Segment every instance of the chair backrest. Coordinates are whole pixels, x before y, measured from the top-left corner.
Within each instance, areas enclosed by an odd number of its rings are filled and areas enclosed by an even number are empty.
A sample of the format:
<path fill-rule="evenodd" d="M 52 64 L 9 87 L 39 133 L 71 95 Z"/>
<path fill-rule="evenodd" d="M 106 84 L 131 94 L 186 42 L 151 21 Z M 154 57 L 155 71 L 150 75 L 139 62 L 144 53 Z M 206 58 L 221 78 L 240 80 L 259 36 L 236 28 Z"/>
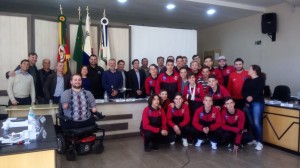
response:
<path fill-rule="evenodd" d="M 269 85 L 266 85 L 264 88 L 264 97 L 267 98 L 271 98 L 271 94 L 272 96 L 271 91 L 271 90 Z"/>
<path fill-rule="evenodd" d="M 273 94 L 272 99 L 274 99 L 285 102 L 289 102 L 290 100 L 291 92 L 289 87 L 284 85 L 279 85 L 275 87 Z"/>

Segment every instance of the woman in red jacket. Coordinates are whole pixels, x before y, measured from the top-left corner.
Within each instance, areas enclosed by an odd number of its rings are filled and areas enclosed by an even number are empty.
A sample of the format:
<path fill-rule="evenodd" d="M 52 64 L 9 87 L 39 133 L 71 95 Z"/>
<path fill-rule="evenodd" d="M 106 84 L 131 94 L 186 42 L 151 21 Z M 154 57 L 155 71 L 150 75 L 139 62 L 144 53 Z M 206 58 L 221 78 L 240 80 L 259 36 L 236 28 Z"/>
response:
<path fill-rule="evenodd" d="M 203 104 L 205 104 L 203 106 L 198 108 L 195 113 L 192 124 L 193 125 L 195 129 L 194 136 L 198 139 L 195 145 L 196 147 L 200 147 L 202 143 L 205 139 L 209 139 L 211 143 L 211 148 L 215 150 L 216 148 L 217 150 L 217 144 L 220 139 L 222 133 L 222 129 L 220 128 L 222 124 L 222 122 L 219 110 L 215 107 L 213 105 L 213 101 L 211 96 L 207 94 L 204 98 Z"/>
<path fill-rule="evenodd" d="M 144 150 L 147 152 L 151 151 L 151 148 L 157 150 L 159 146 L 158 146 L 160 141 L 162 137 L 166 137 L 168 135 L 167 126 L 167 122 L 165 113 L 163 109 L 159 108 L 160 103 L 160 99 L 158 95 L 154 94 L 149 97 L 148 101 L 148 105 L 144 110 L 142 116 L 142 132 L 144 139 Z M 150 148 L 150 143 L 152 143 L 152 145 Z"/>
<path fill-rule="evenodd" d="M 190 119 L 189 109 L 187 105 L 188 104 L 183 103 L 183 99 L 181 94 L 179 93 L 178 92 L 175 96 L 174 101 L 174 107 L 169 106 L 167 113 L 167 121 L 169 128 L 169 133 L 170 143 L 171 145 L 175 144 L 175 140 L 177 137 L 181 137 L 182 139 L 183 146 L 188 146 L 188 144 L 187 139 L 190 134 L 190 125 L 189 127 Z"/>
<path fill-rule="evenodd" d="M 156 79 L 157 81 L 158 73 L 158 69 L 157 65 L 153 64 L 152 63 L 149 67 L 149 70 L 150 76 L 146 78 L 145 83 L 145 85 L 146 95 L 149 96 L 155 93 Z"/>

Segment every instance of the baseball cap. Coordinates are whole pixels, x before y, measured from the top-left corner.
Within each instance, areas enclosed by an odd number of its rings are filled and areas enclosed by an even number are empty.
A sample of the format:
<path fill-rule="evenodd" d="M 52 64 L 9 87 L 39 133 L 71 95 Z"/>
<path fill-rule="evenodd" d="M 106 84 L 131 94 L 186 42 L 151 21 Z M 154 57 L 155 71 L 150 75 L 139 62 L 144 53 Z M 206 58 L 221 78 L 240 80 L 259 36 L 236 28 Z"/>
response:
<path fill-rule="evenodd" d="M 222 60 L 226 60 L 226 57 L 224 56 L 219 56 L 218 59 L 218 61 Z"/>

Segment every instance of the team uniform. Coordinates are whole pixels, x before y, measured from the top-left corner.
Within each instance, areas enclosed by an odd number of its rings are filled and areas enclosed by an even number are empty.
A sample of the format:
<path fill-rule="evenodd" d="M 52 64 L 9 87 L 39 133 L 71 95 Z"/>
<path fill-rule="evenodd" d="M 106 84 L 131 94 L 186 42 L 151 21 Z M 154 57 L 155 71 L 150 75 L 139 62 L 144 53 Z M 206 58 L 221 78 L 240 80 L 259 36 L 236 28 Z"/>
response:
<path fill-rule="evenodd" d="M 157 78 L 158 77 L 154 78 L 150 75 L 151 76 L 147 77 L 145 81 L 145 85 L 146 95 L 149 96 L 154 93 L 155 93 L 155 89 Z"/>
<path fill-rule="evenodd" d="M 164 100 L 166 101 L 161 101 L 160 105 L 161 107 L 164 111 L 165 112 L 167 112 L 170 102 L 171 103 L 169 99 Z"/>
<path fill-rule="evenodd" d="M 236 108 L 241 109 L 241 111 L 244 107 L 244 102 L 243 97 L 241 92 L 244 84 L 245 80 L 249 78 L 248 71 L 244 70 L 240 73 L 236 72 L 231 73 L 229 76 L 229 78 L 227 88 L 229 92 L 234 100 L 236 104 Z"/>
<path fill-rule="evenodd" d="M 222 136 L 222 141 L 225 143 L 233 143 L 238 146 L 239 145 L 241 144 L 242 136 L 242 132 L 244 128 L 245 119 L 245 115 L 244 112 L 238 109 L 236 109 L 234 114 L 230 114 L 227 109 L 224 109 L 221 114 L 222 120 L 223 123 L 221 128 L 222 128 L 223 131 Z"/>
<path fill-rule="evenodd" d="M 160 132 L 162 131 L 160 130 L 167 130 L 167 123 L 166 116 L 164 110 L 160 108 L 156 109 L 148 106 L 144 109 L 142 116 L 142 134 L 144 138 L 145 149 L 147 146 L 148 148 L 151 141 L 154 145 L 158 145 L 158 144 L 160 141 L 162 136 Z"/>
<path fill-rule="evenodd" d="M 165 72 L 159 75 L 159 76 L 156 83 L 156 89 L 155 87 L 156 94 L 159 94 L 161 89 L 162 89 L 166 90 L 168 94 L 168 98 L 171 100 L 173 100 L 175 95 L 177 91 L 177 87 L 179 80 L 180 77 L 173 71 L 174 72 L 170 75 L 169 75 Z"/>
<path fill-rule="evenodd" d="M 209 87 L 207 93 L 212 96 L 213 100 L 213 104 L 214 106 L 218 106 L 223 107 L 224 103 L 224 100 L 225 98 L 230 96 L 230 94 L 227 89 L 223 86 L 218 84 L 217 87 L 217 91 L 216 89 L 215 93 L 211 87 Z"/>
<path fill-rule="evenodd" d="M 173 107 L 169 107 L 167 113 L 167 121 L 169 128 L 169 134 L 170 140 L 171 142 L 175 141 L 175 135 L 176 135 L 173 129 L 174 126 L 177 125 L 181 131 L 181 137 L 187 139 L 190 134 L 190 125 L 189 127 L 190 119 L 190 114 L 188 106 L 186 104 L 182 104 L 180 108 Z"/>
<path fill-rule="evenodd" d="M 191 119 L 191 122 L 195 113 L 196 109 L 203 105 L 203 100 L 206 93 L 201 84 L 196 84 L 196 87 L 194 88 L 190 88 L 190 85 L 188 85 L 184 88 L 184 92 L 183 97 L 184 101 L 188 101 L 189 107 Z M 193 92 L 195 92 L 194 95 L 194 99 L 192 96 Z"/>
<path fill-rule="evenodd" d="M 202 107 L 198 108 L 195 113 L 192 124 L 195 129 L 194 135 L 195 137 L 196 138 L 200 140 L 204 140 L 208 138 L 211 142 L 217 143 L 220 139 L 222 132 L 221 128 L 220 130 L 222 123 L 221 116 L 219 110 L 213 106 L 212 106 L 210 111 L 206 113 L 203 105 Z M 208 126 L 209 130 L 208 134 L 206 134 L 203 132 L 203 128 Z"/>
<path fill-rule="evenodd" d="M 218 66 L 220 67 L 218 68 L 222 73 L 224 84 L 225 87 L 227 87 L 228 83 L 229 75 L 234 72 L 235 72 L 235 68 L 232 66 L 224 65 L 226 66 L 222 67 Z"/>
<path fill-rule="evenodd" d="M 222 73 L 219 69 L 215 68 L 212 67 L 210 70 L 210 75 L 215 75 L 217 80 L 219 84 L 223 85 L 224 83 Z"/>

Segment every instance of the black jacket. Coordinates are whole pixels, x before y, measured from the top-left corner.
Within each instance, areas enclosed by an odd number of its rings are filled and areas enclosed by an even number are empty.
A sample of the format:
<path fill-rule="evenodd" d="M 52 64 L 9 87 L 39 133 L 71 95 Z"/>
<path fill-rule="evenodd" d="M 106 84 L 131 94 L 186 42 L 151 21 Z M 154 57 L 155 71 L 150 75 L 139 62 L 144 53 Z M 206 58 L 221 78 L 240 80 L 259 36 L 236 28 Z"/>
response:
<path fill-rule="evenodd" d="M 44 94 L 46 99 L 48 100 L 52 99 L 53 96 L 55 92 L 57 81 L 57 75 L 58 74 L 54 73 L 48 76 L 44 86 Z M 64 90 L 66 90 L 70 88 L 71 87 L 70 82 L 70 78 L 71 78 L 69 74 L 65 74 L 64 76 L 63 74 L 64 82 Z"/>
<path fill-rule="evenodd" d="M 97 66 L 94 68 L 90 66 L 88 66 L 88 78 L 90 81 L 90 91 L 96 99 L 104 98 L 103 97 L 104 93 L 102 85 L 102 75 L 104 71 L 103 67 Z"/>
<path fill-rule="evenodd" d="M 139 70 L 140 80 L 140 86 L 138 85 L 138 81 L 136 73 L 134 69 L 131 69 L 128 73 L 128 85 L 130 86 L 127 86 L 131 89 L 129 95 L 131 97 L 139 98 L 143 98 L 146 97 L 145 89 L 144 84 L 145 84 L 146 76 L 143 70 Z M 136 91 L 139 90 L 139 87 L 142 92 L 143 92 L 141 96 L 138 96 L 136 92 Z"/>

